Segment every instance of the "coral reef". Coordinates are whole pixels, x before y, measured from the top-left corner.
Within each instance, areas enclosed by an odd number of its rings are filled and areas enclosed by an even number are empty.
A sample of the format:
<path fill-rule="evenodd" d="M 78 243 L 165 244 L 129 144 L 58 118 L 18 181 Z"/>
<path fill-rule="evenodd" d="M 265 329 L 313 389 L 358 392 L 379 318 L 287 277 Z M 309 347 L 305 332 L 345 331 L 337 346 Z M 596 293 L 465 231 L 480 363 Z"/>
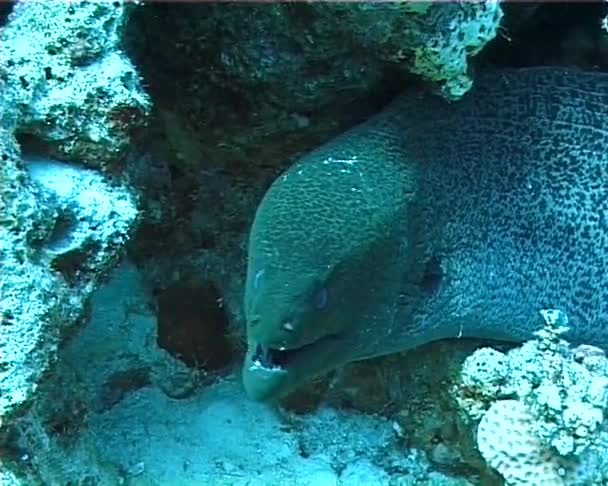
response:
<path fill-rule="evenodd" d="M 137 213 L 134 196 L 126 186 L 109 182 L 97 172 L 73 164 L 40 158 L 21 158 L 14 152 L 2 151 L 7 156 L 2 165 L 2 187 L 3 219 L 0 228 L 3 273 L 0 282 L 2 297 L 2 320 L 0 348 L 2 367 L 0 374 L 0 415 L 8 414 L 31 397 L 36 385 L 56 357 L 58 347 L 73 325 L 83 316 L 84 304 L 99 278 L 114 264 L 125 244 L 136 221 Z"/>
<path fill-rule="evenodd" d="M 606 33 L 599 28 L 597 5 L 527 5 L 487 2 L 372 3 L 192 4 L 107 0 L 84 2 L 21 1 L 0 3 L 0 295 L 0 484 L 4 486 L 205 484 L 240 485 L 448 485 L 497 484 L 501 481 L 474 449 L 477 444 L 490 466 L 515 484 L 521 473 L 553 474 L 554 485 L 571 478 L 597 485 L 608 473 L 608 434 L 602 409 L 606 357 L 592 345 L 569 350 L 555 331 L 510 352 L 482 347 L 460 371 L 460 364 L 480 343 L 462 339 L 441 342 L 402 354 L 350 364 L 307 386 L 276 405 L 250 402 L 232 370 L 240 364 L 245 239 L 255 207 L 269 182 L 298 155 L 373 114 L 403 89 L 431 89 L 452 100 L 469 89 L 476 67 L 552 63 L 607 67 Z M 498 426 L 518 447 L 506 451 L 494 440 Z M 117 264 L 128 247 L 130 260 Z M 538 367 L 538 359 L 546 357 L 549 367 Z"/>
<path fill-rule="evenodd" d="M 94 416 L 102 414 L 113 408 L 128 396 L 143 388 L 154 387 L 170 397 L 181 398 L 191 395 L 199 381 L 198 371 L 189 368 L 157 346 L 157 322 L 153 313 L 154 305 L 143 289 L 138 272 L 128 263 L 119 266 L 111 275 L 110 280 L 92 295 L 88 325 L 78 331 L 63 348 L 52 375 L 38 387 L 35 404 L 10 425 L 12 450 L 22 451 L 17 461 L 31 478 L 36 478 L 46 484 L 78 483 L 83 470 L 100 484 L 118 484 L 127 472 L 109 461 L 98 451 L 98 445 L 86 433 Z M 61 457 L 71 457 L 68 464 Z"/>
<path fill-rule="evenodd" d="M 608 360 L 602 350 L 586 345 L 572 349 L 561 337 L 568 329 L 566 314 L 556 310 L 543 310 L 542 315 L 546 326 L 537 333 L 537 338 L 505 354 L 488 348 L 481 348 L 464 361 L 459 385 L 455 389 L 455 398 L 472 422 L 478 422 L 477 441 L 480 452 L 490 466 L 500 472 L 509 485 L 556 484 L 573 485 L 596 484 L 607 479 L 605 466 L 600 467 L 601 459 L 607 455 L 606 443 L 608 424 L 605 420 L 605 412 L 608 408 Z"/>
<path fill-rule="evenodd" d="M 479 53 L 486 44 L 496 36 L 503 14 L 498 1 L 491 0 L 477 3 L 448 4 L 447 6 L 427 4 L 427 17 L 423 22 L 424 27 L 413 36 L 417 39 L 413 42 L 414 60 L 410 68 L 411 71 L 439 84 L 441 88 L 441 92 L 446 98 L 454 100 L 460 98 L 471 88 L 473 81 L 469 73 L 468 65 L 470 58 Z M 411 9 L 420 4 L 413 3 Z"/>
<path fill-rule="evenodd" d="M 8 470 L 4 468 L 0 468 L 0 483 L 4 486 L 19 486 L 22 484 L 12 471 Z M 2 465 L 0 462 L 0 466 Z"/>
<path fill-rule="evenodd" d="M 0 34 L 0 66 L 3 84 L 3 126 L 13 126 L 19 135 L 31 135 L 44 144 L 47 152 L 52 156 L 77 160 L 95 166 L 111 165 L 117 163 L 128 149 L 133 133 L 143 127 L 150 110 L 150 101 L 142 89 L 135 68 L 121 50 L 121 36 L 128 12 L 135 6 L 122 1 L 108 2 L 20 2 L 16 4 L 7 24 Z"/>
<path fill-rule="evenodd" d="M 265 167 L 285 163 L 334 134 L 369 116 L 395 94 L 417 82 L 411 73 L 419 73 L 422 79 L 450 98 L 460 97 L 471 85 L 469 65 L 473 56 L 495 36 L 502 16 L 500 3 L 494 1 L 469 3 L 439 2 L 435 3 L 387 2 L 240 4 L 151 4 L 133 13 L 129 49 L 142 69 L 176 150 L 182 153 L 181 166 L 233 167 L 259 178 Z"/>
<path fill-rule="evenodd" d="M 6 421 L 29 400 L 56 357 L 61 343 L 83 317 L 86 301 L 98 282 L 119 258 L 137 222 L 137 198 L 120 173 L 111 180 L 106 174 L 87 168 L 85 164 L 110 170 L 120 163 L 136 129 L 142 125 L 149 108 L 149 101 L 142 91 L 134 68 L 120 51 L 119 40 L 120 27 L 124 19 L 126 6 L 119 1 L 110 3 L 18 2 L 0 33 L 0 62 L 2 107 L 0 132 L 2 219 L 0 223 L 2 316 L 0 347 L 0 414 Z"/>

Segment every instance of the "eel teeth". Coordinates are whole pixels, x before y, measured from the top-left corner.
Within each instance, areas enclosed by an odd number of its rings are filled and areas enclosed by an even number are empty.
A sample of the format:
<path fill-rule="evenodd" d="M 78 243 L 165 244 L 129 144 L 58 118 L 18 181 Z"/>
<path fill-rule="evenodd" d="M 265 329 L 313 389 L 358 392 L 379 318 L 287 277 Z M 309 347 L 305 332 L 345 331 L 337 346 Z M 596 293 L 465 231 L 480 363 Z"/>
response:
<path fill-rule="evenodd" d="M 256 344 L 255 351 L 252 357 L 253 362 L 262 367 L 269 369 L 282 369 L 285 361 L 284 351 L 274 349 L 262 344 Z"/>

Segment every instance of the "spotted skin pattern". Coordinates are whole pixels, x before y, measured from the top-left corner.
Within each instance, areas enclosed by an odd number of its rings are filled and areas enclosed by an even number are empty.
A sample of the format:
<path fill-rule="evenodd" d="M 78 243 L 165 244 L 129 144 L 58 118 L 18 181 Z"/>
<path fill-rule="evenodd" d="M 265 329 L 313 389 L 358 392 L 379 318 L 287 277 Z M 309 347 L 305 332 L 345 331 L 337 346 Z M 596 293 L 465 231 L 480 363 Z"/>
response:
<path fill-rule="evenodd" d="M 541 326 L 539 309 L 560 308 L 570 317 L 570 341 L 608 347 L 608 74 L 559 68 L 537 68 L 484 73 L 476 81 L 476 87 L 459 102 L 449 103 L 431 95 L 405 94 L 375 117 L 304 156 L 274 182 L 258 208 L 250 237 L 244 306 L 247 320 L 248 351 L 243 368 L 244 386 L 252 398 L 263 399 L 284 395 L 309 378 L 351 361 L 407 350 L 434 340 L 452 337 L 492 338 L 515 342 L 527 339 Z"/>

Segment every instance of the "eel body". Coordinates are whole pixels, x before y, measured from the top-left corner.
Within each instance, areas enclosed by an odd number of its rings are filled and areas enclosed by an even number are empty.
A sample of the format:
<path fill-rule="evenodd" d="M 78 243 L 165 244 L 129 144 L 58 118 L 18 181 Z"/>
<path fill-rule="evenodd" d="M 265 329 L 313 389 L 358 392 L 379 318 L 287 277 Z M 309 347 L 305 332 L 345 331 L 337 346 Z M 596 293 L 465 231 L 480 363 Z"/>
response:
<path fill-rule="evenodd" d="M 250 235 L 244 308 L 247 321 L 248 352 L 243 367 L 244 386 L 251 397 L 262 400 L 284 394 L 309 378 L 351 361 L 406 350 L 441 338 L 472 337 L 519 341 L 530 338 L 540 325 L 539 310 L 546 308 L 560 309 L 570 317 L 569 341 L 608 348 L 608 74 L 558 68 L 538 68 L 484 73 L 477 79 L 475 88 L 460 101 L 453 103 L 418 93 L 402 95 L 378 115 L 304 156 L 274 182 L 258 207 Z"/>

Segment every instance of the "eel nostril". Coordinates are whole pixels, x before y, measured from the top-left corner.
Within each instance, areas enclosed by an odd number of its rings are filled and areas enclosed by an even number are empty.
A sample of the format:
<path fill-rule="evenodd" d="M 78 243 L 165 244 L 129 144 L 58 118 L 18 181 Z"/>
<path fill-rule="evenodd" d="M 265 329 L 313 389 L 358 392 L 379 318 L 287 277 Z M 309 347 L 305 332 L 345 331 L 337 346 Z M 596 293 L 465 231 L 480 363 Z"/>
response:
<path fill-rule="evenodd" d="M 285 331 L 292 333 L 294 330 L 293 324 L 289 321 L 287 321 L 283 323 L 283 326 L 282 326 Z"/>

